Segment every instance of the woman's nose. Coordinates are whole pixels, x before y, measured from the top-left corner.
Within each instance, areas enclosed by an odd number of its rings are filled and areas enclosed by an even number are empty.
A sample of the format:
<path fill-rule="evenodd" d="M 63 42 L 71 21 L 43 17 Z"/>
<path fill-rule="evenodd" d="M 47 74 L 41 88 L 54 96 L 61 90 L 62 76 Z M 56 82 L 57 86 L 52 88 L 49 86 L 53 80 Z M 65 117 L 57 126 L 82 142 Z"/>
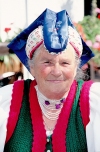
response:
<path fill-rule="evenodd" d="M 53 65 L 51 72 L 51 74 L 58 77 L 59 76 L 62 74 L 61 68 L 59 64 L 54 64 L 56 65 Z"/>

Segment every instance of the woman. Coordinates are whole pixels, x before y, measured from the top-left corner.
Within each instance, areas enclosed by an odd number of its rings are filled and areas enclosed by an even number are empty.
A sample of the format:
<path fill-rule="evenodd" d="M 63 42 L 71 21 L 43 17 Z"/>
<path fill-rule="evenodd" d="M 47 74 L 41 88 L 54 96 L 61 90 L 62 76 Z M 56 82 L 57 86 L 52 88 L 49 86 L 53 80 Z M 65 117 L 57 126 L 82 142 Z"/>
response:
<path fill-rule="evenodd" d="M 97 129 L 100 127 L 99 118 L 100 120 L 100 100 L 99 102 L 100 94 L 100 83 L 94 83 L 91 81 L 84 82 L 81 80 L 77 80 L 77 75 L 79 78 L 79 67 L 86 63 L 93 55 L 90 49 L 86 45 L 77 32 L 72 24 L 66 11 L 63 11 L 56 13 L 48 9 L 46 9 L 33 24 L 32 24 L 19 35 L 10 43 L 8 47 L 14 50 L 15 52 L 30 71 L 35 80 L 18 81 L 11 85 L 1 88 L 0 93 L 1 97 L 0 104 L 0 111 L 3 117 L 0 121 L 0 138 L 2 135 L 2 139 L 0 142 L 1 151 L 12 151 L 17 152 L 21 151 L 43 152 L 47 151 L 48 152 L 67 152 L 76 152 L 78 151 L 83 152 L 90 151 L 88 152 L 100 151 L 100 134 Z M 26 65 L 26 58 L 28 58 L 28 65 Z M 6 91 L 6 97 L 4 95 Z"/>

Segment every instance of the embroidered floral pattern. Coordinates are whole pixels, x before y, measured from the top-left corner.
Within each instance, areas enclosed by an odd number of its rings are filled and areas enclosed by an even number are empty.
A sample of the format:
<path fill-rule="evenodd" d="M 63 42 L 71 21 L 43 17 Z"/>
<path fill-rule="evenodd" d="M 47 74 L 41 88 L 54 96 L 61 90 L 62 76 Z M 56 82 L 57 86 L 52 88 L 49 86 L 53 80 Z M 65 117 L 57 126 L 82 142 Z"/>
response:
<path fill-rule="evenodd" d="M 28 58 L 32 58 L 32 56 L 34 52 L 43 42 L 43 30 L 42 32 L 43 27 L 41 26 L 40 26 L 33 31 L 31 33 L 28 38 L 26 46 L 26 53 L 28 57 Z M 79 35 L 77 31 L 70 26 L 68 28 L 69 34 L 68 32 L 69 36 L 69 43 L 72 45 L 79 57 L 81 56 L 83 48 L 80 35 Z M 51 28 L 48 29 L 49 32 L 55 32 L 53 33 L 57 32 L 57 29 L 58 31 L 62 23 L 61 21 L 58 21 L 55 29 Z M 58 41 L 58 37 L 53 35 L 52 39 L 55 41 Z"/>

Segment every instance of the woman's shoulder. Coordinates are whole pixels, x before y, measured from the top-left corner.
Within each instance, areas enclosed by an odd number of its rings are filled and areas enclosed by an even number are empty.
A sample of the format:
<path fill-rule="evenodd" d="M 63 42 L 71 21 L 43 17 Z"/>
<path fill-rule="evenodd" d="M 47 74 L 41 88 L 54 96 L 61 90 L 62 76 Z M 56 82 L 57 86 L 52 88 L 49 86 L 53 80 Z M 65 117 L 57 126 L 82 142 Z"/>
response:
<path fill-rule="evenodd" d="M 99 95 L 100 93 L 100 82 L 93 82 L 90 88 L 90 92 L 95 93 Z"/>
<path fill-rule="evenodd" d="M 13 86 L 13 84 L 9 84 L 9 85 L 4 86 L 0 88 L 0 106 L 4 106 L 2 107 L 6 106 L 6 103 L 7 105 L 9 101 L 10 102 L 12 94 Z"/>
<path fill-rule="evenodd" d="M 91 80 L 87 81 L 83 81 L 81 92 L 82 99 L 82 101 L 84 97 L 84 100 L 89 100 L 90 105 L 93 105 L 91 104 L 96 105 L 100 105 L 100 82 L 95 82 Z"/>
<path fill-rule="evenodd" d="M 8 85 L 6 85 L 0 88 L 0 91 L 8 90 L 10 88 L 11 89 L 13 87 L 13 84 L 8 84 Z M 1 92 L 0 93 L 1 93 Z"/>
<path fill-rule="evenodd" d="M 1 99 L 1 95 L 3 99 L 3 96 L 6 98 L 8 95 L 11 94 L 13 88 L 13 84 L 9 84 L 9 85 L 7 85 L 0 88 L 0 99 Z M 2 95 L 4 95 L 2 96 Z"/>
<path fill-rule="evenodd" d="M 90 100 L 90 104 L 93 108 L 97 107 L 98 110 L 98 107 L 100 112 L 100 82 L 95 82 L 91 85 L 89 95 Z"/>
<path fill-rule="evenodd" d="M 78 81 L 83 83 L 82 86 L 82 92 L 84 89 L 84 91 L 88 90 L 90 95 L 90 93 L 97 95 L 99 95 L 100 97 L 100 82 L 96 82 L 92 80 L 85 81 L 81 80 Z"/>
<path fill-rule="evenodd" d="M 89 92 L 89 97 L 91 100 L 96 102 L 98 100 L 95 100 L 99 98 L 100 100 L 100 82 L 95 82 L 91 80 L 88 81 L 85 81 L 83 84 L 83 88 L 84 92 L 87 92 L 85 93 Z M 100 101 L 99 100 L 99 102 L 100 102 Z"/>
<path fill-rule="evenodd" d="M 88 124 L 86 129 L 87 135 L 88 150 L 91 151 L 100 151 L 100 132 L 98 131 L 100 127 L 100 82 L 94 82 L 91 86 L 89 92 L 89 101 L 90 105 L 89 103 L 90 111 L 89 118 L 90 120 Z M 96 144 L 93 144 L 94 143 Z"/>

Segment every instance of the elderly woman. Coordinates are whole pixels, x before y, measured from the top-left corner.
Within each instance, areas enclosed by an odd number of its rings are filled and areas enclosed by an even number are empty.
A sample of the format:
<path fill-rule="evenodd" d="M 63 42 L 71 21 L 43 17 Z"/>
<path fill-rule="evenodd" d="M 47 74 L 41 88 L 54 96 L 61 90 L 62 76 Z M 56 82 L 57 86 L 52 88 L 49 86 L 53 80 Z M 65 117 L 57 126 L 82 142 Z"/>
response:
<path fill-rule="evenodd" d="M 2 117 L 0 117 L 0 152 L 7 152 L 11 151 L 16 152 L 23 152 L 27 151 L 38 152 L 85 152 L 87 151 L 92 152 L 96 152 L 100 151 L 100 134 L 99 130 L 100 126 L 100 93 L 99 89 L 100 87 L 100 83 L 89 81 L 85 82 L 79 79 L 80 75 L 79 68 L 89 60 L 93 55 L 90 49 L 86 45 L 74 27 L 66 11 L 63 11 L 56 13 L 48 9 L 46 9 L 33 23 L 13 40 L 8 46 L 10 48 L 15 51 L 15 52 L 21 60 L 23 64 L 27 67 L 34 78 L 34 80 L 25 80 L 16 81 L 14 84 L 3 87 L 0 90 L 0 112 Z M 28 65 L 27 62 L 27 57 L 28 59 Z"/>

